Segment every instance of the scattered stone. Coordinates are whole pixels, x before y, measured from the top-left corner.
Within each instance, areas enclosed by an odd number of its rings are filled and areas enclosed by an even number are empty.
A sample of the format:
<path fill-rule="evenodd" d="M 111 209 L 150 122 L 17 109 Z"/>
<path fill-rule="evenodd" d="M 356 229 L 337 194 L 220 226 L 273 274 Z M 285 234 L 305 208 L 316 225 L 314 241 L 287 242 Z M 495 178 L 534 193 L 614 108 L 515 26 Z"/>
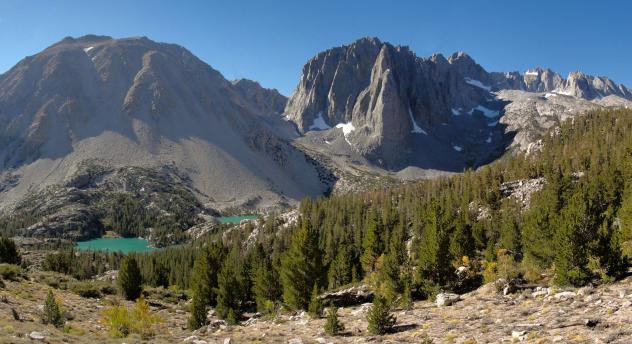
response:
<path fill-rule="evenodd" d="M 218 330 L 219 329 L 225 329 L 227 326 L 226 322 L 223 320 L 219 320 L 215 319 L 217 320 L 212 320 L 210 323 L 207 327 L 207 332 L 214 332 Z"/>
<path fill-rule="evenodd" d="M 234 341 L 229 337 L 228 337 L 224 339 L 223 344 L 234 344 Z"/>
<path fill-rule="evenodd" d="M 577 295 L 584 296 L 586 296 L 591 294 L 594 292 L 594 288 L 591 286 L 586 286 L 581 288 L 577 291 Z"/>
<path fill-rule="evenodd" d="M 75 316 L 70 311 L 66 311 L 63 313 L 63 317 L 67 320 L 69 321 L 74 320 Z"/>
<path fill-rule="evenodd" d="M 437 295 L 436 300 L 436 304 L 438 307 L 449 306 L 455 303 L 460 300 L 460 296 L 458 294 L 448 293 L 441 293 Z"/>
<path fill-rule="evenodd" d="M 558 300 L 565 300 L 567 299 L 576 297 L 576 295 L 574 292 L 568 291 L 563 291 L 565 292 L 560 292 L 554 295 L 554 298 Z"/>
<path fill-rule="evenodd" d="M 288 343 L 289 344 L 303 344 L 303 342 L 301 338 L 297 337 L 294 338 L 289 340 Z"/>
<path fill-rule="evenodd" d="M 524 341 L 526 338 L 527 332 L 522 330 L 523 331 L 512 331 L 512 338 L 519 339 L 517 340 Z"/>
<path fill-rule="evenodd" d="M 371 306 L 373 304 L 371 303 L 364 303 L 357 309 L 352 311 L 351 314 L 355 316 L 362 315 L 366 314 Z"/>
<path fill-rule="evenodd" d="M 548 293 L 548 291 L 544 290 L 540 290 L 532 293 L 531 296 L 534 298 L 543 297 L 547 295 Z"/>
<path fill-rule="evenodd" d="M 42 342 L 45 338 L 44 334 L 40 332 L 35 331 L 31 331 L 33 332 L 30 332 L 29 337 L 30 338 L 34 340 L 42 340 Z"/>

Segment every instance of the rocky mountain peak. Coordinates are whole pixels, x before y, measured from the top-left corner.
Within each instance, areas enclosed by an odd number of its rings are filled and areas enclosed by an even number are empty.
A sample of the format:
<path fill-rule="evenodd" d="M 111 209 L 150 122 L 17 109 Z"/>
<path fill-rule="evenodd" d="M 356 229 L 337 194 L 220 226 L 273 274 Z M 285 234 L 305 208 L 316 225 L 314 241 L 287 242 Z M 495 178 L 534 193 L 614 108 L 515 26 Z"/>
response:
<path fill-rule="evenodd" d="M 325 189 L 312 163 L 286 141 L 291 133 L 291 125 L 272 115 L 281 112 L 287 100 L 275 90 L 265 89 L 255 82 L 242 80 L 231 83 L 218 72 L 181 46 L 155 42 L 145 37 L 117 39 L 91 35 L 77 38 L 65 38 L 33 56 L 26 58 L 0 77 L 0 184 L 9 173 L 18 180 L 11 189 L 0 188 L 0 208 L 36 189 L 64 183 L 86 159 L 97 159 L 105 167 L 136 166 L 152 169 L 171 164 L 185 170 L 204 201 L 233 206 L 255 197 L 260 207 L 299 198 L 307 194 L 318 194 Z"/>

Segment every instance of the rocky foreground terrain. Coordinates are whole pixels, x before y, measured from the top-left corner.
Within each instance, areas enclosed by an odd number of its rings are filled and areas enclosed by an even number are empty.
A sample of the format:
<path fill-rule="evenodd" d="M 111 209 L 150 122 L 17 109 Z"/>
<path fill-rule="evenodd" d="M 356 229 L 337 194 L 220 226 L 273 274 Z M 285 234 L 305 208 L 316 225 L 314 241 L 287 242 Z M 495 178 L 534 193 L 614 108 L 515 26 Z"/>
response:
<path fill-rule="evenodd" d="M 0 290 L 0 343 L 81 343 L 92 342 L 115 343 L 171 343 L 180 342 L 200 344 L 211 343 L 475 343 L 629 343 L 632 337 L 632 276 L 608 285 L 565 290 L 535 286 L 505 294 L 502 282 L 490 283 L 473 292 L 462 295 L 453 304 L 438 306 L 437 302 L 425 301 L 415 302 L 411 310 L 394 310 L 397 321 L 392 333 L 382 336 L 367 336 L 365 316 L 370 304 L 339 308 L 338 314 L 347 331 L 341 336 L 331 337 L 324 334 L 323 328 L 325 319 L 312 319 L 305 313 L 280 313 L 276 316 L 253 317 L 236 326 L 228 326 L 209 312 L 210 325 L 194 332 L 186 330 L 188 302 L 178 292 L 160 289 L 151 289 L 146 292 L 152 311 L 160 316 L 161 322 L 155 329 L 155 336 L 145 341 L 133 336 L 121 339 L 108 337 L 102 319 L 103 310 L 114 304 L 132 305 L 116 296 L 110 295 L 94 299 L 81 297 L 69 291 L 55 290 L 57 297 L 63 303 L 67 320 L 65 332 L 40 324 L 40 317 L 43 301 L 50 287 L 46 284 L 62 275 L 34 272 L 25 279 L 5 282 L 5 287 Z"/>

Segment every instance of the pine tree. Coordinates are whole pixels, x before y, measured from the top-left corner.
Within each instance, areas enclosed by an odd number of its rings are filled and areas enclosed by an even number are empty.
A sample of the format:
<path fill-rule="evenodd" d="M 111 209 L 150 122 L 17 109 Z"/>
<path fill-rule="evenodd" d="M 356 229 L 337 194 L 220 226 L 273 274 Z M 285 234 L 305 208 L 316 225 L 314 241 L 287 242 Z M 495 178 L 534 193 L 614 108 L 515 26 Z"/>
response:
<path fill-rule="evenodd" d="M 133 256 L 128 256 L 123 259 L 119 270 L 118 279 L 119 290 L 127 300 L 136 300 L 141 295 L 142 289 L 142 276 L 136 260 Z"/>
<path fill-rule="evenodd" d="M 208 248 L 200 250 L 195 258 L 193 269 L 190 280 L 193 297 L 191 308 L 191 316 L 189 319 L 189 327 L 192 329 L 197 329 L 205 324 L 207 317 L 207 307 L 216 305 L 217 276 L 219 269 L 222 265 L 224 259 L 225 253 L 224 247 L 218 243 L 211 243 Z"/>
<path fill-rule="evenodd" d="M 248 300 L 246 295 L 248 287 L 248 278 L 243 261 L 241 257 L 237 246 L 234 246 L 229 255 L 225 260 L 223 265 L 217 277 L 217 302 L 216 309 L 218 316 L 222 319 L 236 323 L 244 309 L 244 305 Z"/>
<path fill-rule="evenodd" d="M 324 329 L 326 334 L 333 336 L 340 334 L 344 330 L 344 326 L 339 320 L 337 316 L 337 309 L 332 302 L 328 308 L 327 317 Z"/>
<path fill-rule="evenodd" d="M 446 216 L 442 207 L 434 200 L 429 209 L 427 217 L 428 221 L 424 227 L 418 259 L 418 276 L 422 285 L 423 291 L 428 295 L 432 295 L 440 288 L 447 285 L 453 278 L 453 268 L 451 264 L 452 258 L 449 251 L 449 225 L 444 220 Z"/>
<path fill-rule="evenodd" d="M 252 279 L 252 291 L 254 295 L 258 311 L 263 313 L 272 311 L 275 302 L 281 298 L 282 292 L 281 287 L 279 284 L 279 278 L 277 273 L 268 257 L 260 257 L 261 260 L 254 269 Z"/>
<path fill-rule="evenodd" d="M 601 226 L 598 234 L 599 236 L 596 249 L 596 254 L 599 259 L 600 265 L 605 271 L 606 275 L 611 278 L 615 278 L 624 273 L 627 267 L 627 260 L 623 256 L 618 228 L 606 221 L 604 221 Z"/>
<path fill-rule="evenodd" d="M 454 233 L 451 237 L 450 246 L 450 252 L 453 257 L 458 258 L 465 256 L 469 257 L 473 257 L 475 253 L 475 242 L 474 238 L 472 234 L 472 227 L 463 219 L 459 217 L 456 224 Z"/>
<path fill-rule="evenodd" d="M 392 244 L 388 252 L 388 253 L 382 256 L 382 263 L 379 270 L 378 279 L 378 287 L 380 294 L 384 296 L 387 300 L 390 303 L 394 302 L 398 296 L 403 292 L 403 286 L 400 274 L 400 269 L 402 262 L 400 262 L 398 253 Z"/>
<path fill-rule="evenodd" d="M 561 216 L 560 226 L 556 234 L 556 241 L 557 247 L 555 261 L 556 274 L 555 277 L 555 282 L 560 285 L 581 285 L 590 277 L 590 272 L 587 268 L 588 264 L 589 246 L 593 238 L 594 225 L 591 220 L 587 203 L 588 203 L 587 195 L 580 186 L 578 191 L 573 194 L 566 207 L 562 209 Z"/>
<path fill-rule="evenodd" d="M 65 320 L 62 313 L 60 305 L 53 294 L 52 290 L 49 290 L 44 305 L 42 320 L 44 324 L 51 324 L 58 328 L 64 327 Z"/>
<path fill-rule="evenodd" d="M 283 287 L 283 298 L 288 306 L 295 309 L 306 309 L 309 303 L 311 288 L 309 288 L 321 280 L 322 262 L 322 256 L 318 242 L 318 231 L 312 227 L 309 220 L 303 219 L 300 226 L 292 236 L 290 247 L 284 254 L 281 261 L 281 279 Z"/>
<path fill-rule="evenodd" d="M 331 263 L 328 274 L 329 288 L 331 289 L 335 289 L 351 282 L 353 277 L 352 274 L 353 270 L 351 266 L 352 262 L 352 257 L 349 250 L 345 244 L 342 244 L 338 251 L 337 255 Z"/>
<path fill-rule="evenodd" d="M 390 306 L 385 298 L 380 295 L 376 295 L 373 301 L 373 303 L 367 314 L 368 330 L 370 334 L 377 335 L 382 335 L 390 331 L 394 325 L 396 321 L 395 317 L 390 313 Z"/>
<path fill-rule="evenodd" d="M 375 265 L 379 257 L 382 253 L 381 228 L 378 216 L 376 211 L 374 208 L 369 214 L 366 223 L 366 230 L 362 244 L 363 248 L 363 253 L 360 259 L 364 271 L 367 275 L 375 271 Z"/>
<path fill-rule="evenodd" d="M 401 301 L 402 307 L 406 310 L 411 310 L 413 307 L 412 287 L 412 277 L 407 263 L 407 268 L 404 269 L 405 271 L 402 278 L 403 289 L 402 298 L 402 303 Z"/>
<path fill-rule="evenodd" d="M 310 302 L 308 308 L 308 312 L 312 318 L 316 319 L 322 317 L 323 307 L 322 301 L 319 298 L 319 292 L 318 287 L 315 283 L 314 285 L 310 299 Z"/>

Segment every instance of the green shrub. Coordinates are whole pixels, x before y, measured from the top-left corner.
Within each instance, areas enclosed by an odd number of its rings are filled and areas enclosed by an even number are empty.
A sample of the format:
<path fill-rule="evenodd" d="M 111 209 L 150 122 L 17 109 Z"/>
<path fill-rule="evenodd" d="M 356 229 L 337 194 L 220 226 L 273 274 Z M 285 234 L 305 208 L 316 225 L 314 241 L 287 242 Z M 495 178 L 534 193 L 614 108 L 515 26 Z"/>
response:
<path fill-rule="evenodd" d="M 82 297 L 89 298 L 101 298 L 102 294 L 100 287 L 95 283 L 91 281 L 81 281 L 77 282 L 73 282 L 68 285 L 68 289 L 74 293 Z"/>
<path fill-rule="evenodd" d="M 19 266 L 11 264 L 2 263 L 1 265 L 0 263 L 0 275 L 3 279 L 7 280 L 16 281 L 24 277 L 24 275 L 23 271 Z"/>
<path fill-rule="evenodd" d="M 0 238 L 0 263 L 16 264 L 20 264 L 21 260 L 19 255 L 14 241 L 3 235 Z"/>
<path fill-rule="evenodd" d="M 155 332 L 155 325 L 159 323 L 161 319 L 150 311 L 149 306 L 142 295 L 137 300 L 133 308 L 129 309 L 123 306 L 114 306 L 105 310 L 104 313 L 103 321 L 107 328 L 110 336 L 120 338 L 126 337 L 131 334 L 137 334 L 144 340 L 152 337 Z"/>

